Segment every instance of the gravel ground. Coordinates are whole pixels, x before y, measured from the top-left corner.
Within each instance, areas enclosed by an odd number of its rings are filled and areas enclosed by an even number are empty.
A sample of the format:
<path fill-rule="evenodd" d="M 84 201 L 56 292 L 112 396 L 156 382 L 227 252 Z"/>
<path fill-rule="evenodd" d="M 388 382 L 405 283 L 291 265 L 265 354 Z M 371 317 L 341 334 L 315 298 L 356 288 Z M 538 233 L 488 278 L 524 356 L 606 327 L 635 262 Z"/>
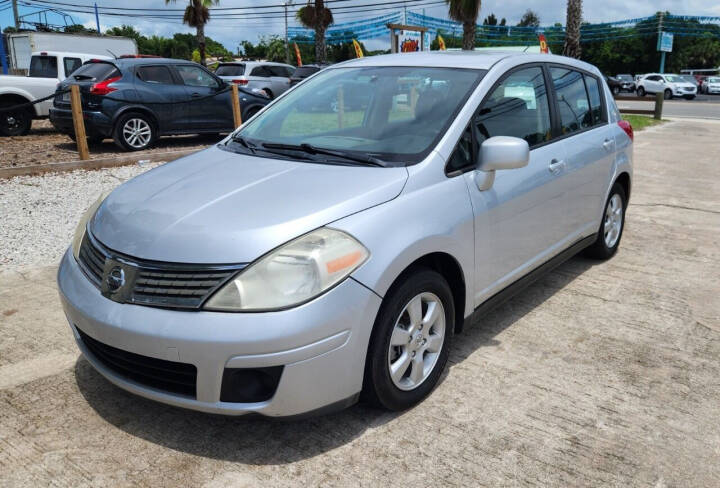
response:
<path fill-rule="evenodd" d="M 101 193 L 161 163 L 143 164 L 91 171 L 82 170 L 38 176 L 24 176 L 0 181 L 0 217 L 2 221 L 0 228 L 0 267 L 4 269 L 21 269 L 30 265 L 56 265 L 70 242 L 80 216 L 97 198 Z"/>
<path fill-rule="evenodd" d="M 20 137 L 9 137 L 0 139 L 0 168 L 20 166 L 30 166 L 42 164 L 79 160 L 76 145 L 68 136 L 56 132 L 48 120 L 35 120 L 31 131 L 28 135 Z M 141 159 L 144 154 L 196 148 L 201 149 L 216 141 L 210 136 L 193 136 L 176 136 L 160 138 L 152 149 L 132 153 Z M 89 150 L 91 159 L 128 154 L 117 147 L 111 139 L 107 139 L 100 144 L 90 146 Z"/>

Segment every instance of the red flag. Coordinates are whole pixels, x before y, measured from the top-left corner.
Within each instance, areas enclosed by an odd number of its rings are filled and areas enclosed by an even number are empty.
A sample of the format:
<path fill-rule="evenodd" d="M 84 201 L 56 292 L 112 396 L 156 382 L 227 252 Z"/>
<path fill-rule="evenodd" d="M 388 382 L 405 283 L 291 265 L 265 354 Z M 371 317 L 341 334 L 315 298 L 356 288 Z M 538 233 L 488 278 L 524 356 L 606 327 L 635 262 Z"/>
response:
<path fill-rule="evenodd" d="M 546 39 L 543 33 L 540 33 L 538 36 L 540 44 L 540 52 L 546 54 L 550 53 L 549 52 L 549 51 Z"/>

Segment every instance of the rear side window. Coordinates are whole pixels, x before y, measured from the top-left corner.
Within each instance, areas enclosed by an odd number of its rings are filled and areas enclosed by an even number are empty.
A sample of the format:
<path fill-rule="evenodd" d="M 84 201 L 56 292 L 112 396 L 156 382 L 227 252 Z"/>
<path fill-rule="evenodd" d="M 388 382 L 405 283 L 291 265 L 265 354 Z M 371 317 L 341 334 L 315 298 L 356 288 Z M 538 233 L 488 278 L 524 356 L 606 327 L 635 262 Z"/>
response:
<path fill-rule="evenodd" d="M 540 67 L 531 67 L 514 71 L 497 86 L 483 103 L 474 120 L 477 128 L 478 143 L 482 143 L 485 139 L 496 136 L 510 136 L 525 139 L 531 147 L 550 140 L 551 136 L 551 126 L 549 104 L 543 72 Z"/>
<path fill-rule="evenodd" d="M 592 125 L 598 125 L 606 121 L 604 117 L 600 92 L 601 88 L 599 84 L 600 83 L 598 79 L 592 76 L 584 75 L 587 90 L 589 99 L 592 121 Z"/>
<path fill-rule="evenodd" d="M 110 78 L 122 76 L 117 68 L 112 64 L 104 62 L 87 62 L 71 74 L 77 80 L 102 81 Z"/>
<path fill-rule="evenodd" d="M 137 75 L 141 80 L 149 83 L 164 84 L 173 84 L 174 82 L 169 69 L 165 66 L 142 66 L 137 69 Z"/>
<path fill-rule="evenodd" d="M 304 78 L 309 76 L 319 71 L 319 68 L 315 67 L 298 67 L 294 72 L 294 76 L 298 78 Z"/>
<path fill-rule="evenodd" d="M 563 135 L 568 134 L 588 128 L 593 125 L 590 104 L 583 79 L 583 75 L 579 72 L 563 68 L 551 67 L 550 71 L 557 97 L 559 111 L 561 122 L 561 131 Z"/>
<path fill-rule="evenodd" d="M 263 77 L 270 77 L 271 75 L 269 70 L 264 66 L 258 66 L 254 68 L 253 68 L 250 74 L 250 76 Z"/>
<path fill-rule="evenodd" d="M 64 60 L 64 66 L 65 76 L 68 77 L 77 69 L 83 64 L 80 58 L 65 57 Z"/>
<path fill-rule="evenodd" d="M 53 56 L 32 56 L 29 72 L 30 77 L 58 78 L 58 73 L 57 58 Z"/>
<path fill-rule="evenodd" d="M 243 76 L 245 69 L 245 64 L 238 64 L 236 65 L 220 65 L 217 69 L 215 73 L 219 76 Z"/>

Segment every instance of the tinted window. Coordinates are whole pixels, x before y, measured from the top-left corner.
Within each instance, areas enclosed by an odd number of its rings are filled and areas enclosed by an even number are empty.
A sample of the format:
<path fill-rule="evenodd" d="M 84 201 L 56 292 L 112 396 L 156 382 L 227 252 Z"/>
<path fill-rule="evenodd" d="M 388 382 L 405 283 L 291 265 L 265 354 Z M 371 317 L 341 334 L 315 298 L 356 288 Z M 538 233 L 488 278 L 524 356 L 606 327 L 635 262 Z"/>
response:
<path fill-rule="evenodd" d="M 67 77 L 82 65 L 82 62 L 80 58 L 64 58 L 64 66 L 65 76 Z"/>
<path fill-rule="evenodd" d="M 217 68 L 216 73 L 219 76 L 243 76 L 245 69 L 245 64 L 237 64 L 233 65 L 227 64 L 229 65 L 221 65 Z"/>
<path fill-rule="evenodd" d="M 142 80 L 149 83 L 170 84 L 175 83 L 167 66 L 142 66 L 137 69 L 137 76 Z"/>
<path fill-rule="evenodd" d="M 29 77 L 35 77 L 58 78 L 57 57 L 42 56 L 32 56 L 29 73 Z"/>
<path fill-rule="evenodd" d="M 551 127 L 548 97 L 542 69 L 538 67 L 532 67 L 513 72 L 500 83 L 483 103 L 475 119 L 475 123 L 478 130 L 479 143 L 493 136 L 509 136 L 518 137 L 526 140 L 530 146 L 550 140 L 551 136 Z"/>
<path fill-rule="evenodd" d="M 454 150 L 447 164 L 447 172 L 450 173 L 461 170 L 474 165 L 471 129 L 468 127 L 463 133 Z"/>
<path fill-rule="evenodd" d="M 309 76 L 315 73 L 321 69 L 317 67 L 298 67 L 295 71 L 293 76 L 297 78 L 304 78 Z"/>
<path fill-rule="evenodd" d="M 582 74 L 576 71 L 562 68 L 552 67 L 550 70 L 557 97 L 561 123 L 562 134 L 567 134 L 587 128 L 592 125 L 592 117 L 590 109 L 590 105 Z"/>
<path fill-rule="evenodd" d="M 263 77 L 267 77 L 271 76 L 271 74 L 268 69 L 264 66 L 258 66 L 254 68 L 253 68 L 250 74 L 250 76 Z"/>
<path fill-rule="evenodd" d="M 79 80 L 102 81 L 112 77 L 116 77 L 121 75 L 114 65 L 106 62 L 90 62 L 83 65 L 74 72 L 72 74 L 73 78 Z"/>
<path fill-rule="evenodd" d="M 190 86 L 216 88 L 219 86 L 217 80 L 209 73 L 200 67 L 187 65 L 176 66 L 177 71 L 186 86 Z"/>
<path fill-rule="evenodd" d="M 603 115 L 601 98 L 600 93 L 601 88 L 599 84 L 599 80 L 592 76 L 585 75 L 585 82 L 589 97 L 592 120 L 592 125 L 596 125 L 605 121 Z"/>

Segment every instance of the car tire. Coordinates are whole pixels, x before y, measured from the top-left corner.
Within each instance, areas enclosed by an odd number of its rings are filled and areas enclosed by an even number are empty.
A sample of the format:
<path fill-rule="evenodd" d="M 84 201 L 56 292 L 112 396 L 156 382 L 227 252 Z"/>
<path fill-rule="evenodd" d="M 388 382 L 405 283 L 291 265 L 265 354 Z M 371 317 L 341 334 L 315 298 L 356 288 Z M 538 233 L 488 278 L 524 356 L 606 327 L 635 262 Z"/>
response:
<path fill-rule="evenodd" d="M 663 96 L 665 100 L 669 100 L 673 98 L 673 95 L 671 90 L 667 89 L 664 92 Z"/>
<path fill-rule="evenodd" d="M 619 87 L 615 86 L 611 89 L 613 95 L 617 96 L 620 92 L 621 91 Z"/>
<path fill-rule="evenodd" d="M 157 137 L 157 131 L 153 120 L 148 116 L 144 114 L 136 112 L 130 112 L 120 116 L 115 125 L 113 132 L 113 137 L 115 144 L 125 151 L 138 151 L 150 148 L 154 143 Z"/>
<path fill-rule="evenodd" d="M 637 96 L 640 97 L 645 97 L 646 93 L 645 88 L 641 86 L 637 88 Z"/>
<path fill-rule="evenodd" d="M 601 223 L 596 242 L 586 250 L 586 256 L 596 259 L 605 260 L 610 258 L 615 255 L 619 246 L 625 225 L 625 216 L 627 204 L 627 197 L 624 189 L 619 183 L 615 183 L 612 188 L 605 204 Z"/>
<path fill-rule="evenodd" d="M 8 137 L 17 136 L 23 136 L 29 133 L 32 125 L 32 115 L 26 110 L 19 110 L 12 112 L 0 112 L 0 135 Z M 17 104 L 14 102 L 8 104 L 0 105 L 0 107 L 7 107 Z"/>
<path fill-rule="evenodd" d="M 362 396 L 363 400 L 375 406 L 394 411 L 404 410 L 420 402 L 434 389 L 445 369 L 452 341 L 455 315 L 453 296 L 447 281 L 436 271 L 421 266 L 405 272 L 385 296 L 374 325 L 366 360 Z"/>
<path fill-rule="evenodd" d="M 252 107 L 247 110 L 245 117 L 244 116 L 243 121 L 246 121 L 253 117 L 261 108 L 262 107 Z"/>

